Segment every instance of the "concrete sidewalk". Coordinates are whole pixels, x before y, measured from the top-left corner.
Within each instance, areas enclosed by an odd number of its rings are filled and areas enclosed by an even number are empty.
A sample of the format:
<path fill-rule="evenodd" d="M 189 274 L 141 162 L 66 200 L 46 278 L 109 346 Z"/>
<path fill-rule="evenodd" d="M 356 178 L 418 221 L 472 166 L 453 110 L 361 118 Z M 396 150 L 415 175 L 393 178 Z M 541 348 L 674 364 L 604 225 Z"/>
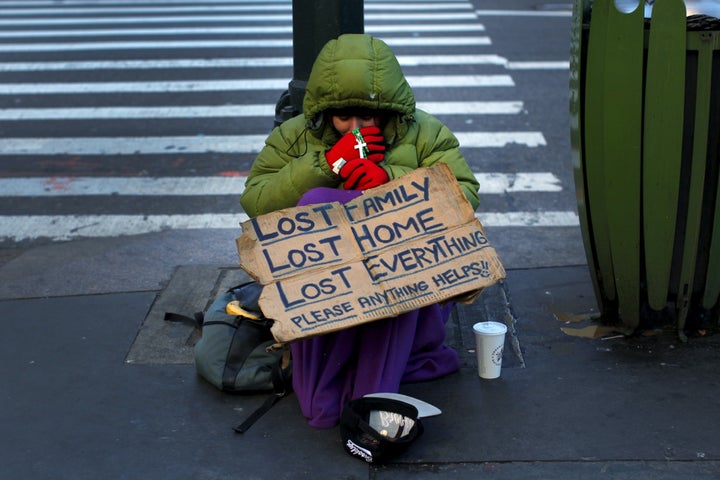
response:
<path fill-rule="evenodd" d="M 10 255 L 0 269 L 0 291 L 3 333 L 0 339 L 1 417 L 0 479 L 9 479 L 369 479 L 439 478 L 540 479 L 712 479 L 720 477 L 719 337 L 694 338 L 681 345 L 671 330 L 635 338 L 588 339 L 561 331 L 593 323 L 568 324 L 596 308 L 587 267 L 559 262 L 527 266 L 510 258 L 507 281 L 486 290 L 474 304 L 459 306 L 448 329 L 448 342 L 461 353 L 462 370 L 442 380 L 404 386 L 402 392 L 436 404 L 444 414 L 424 420 L 425 433 L 407 452 L 388 466 L 371 466 L 343 452 L 338 429 L 319 430 L 308 427 L 292 395 L 279 403 L 242 436 L 231 429 L 266 398 L 223 394 L 197 377 L 191 361 L 192 331 L 185 326 L 157 325 L 157 313 L 167 309 L 192 314 L 212 289 L 240 275 L 232 250 L 199 248 L 208 237 L 190 234 L 159 235 L 132 239 L 95 240 L 54 245 Z M 501 379 L 484 381 L 477 376 L 471 325 L 486 318 L 506 322 L 510 327 Z M 233 233 L 217 232 L 211 244 L 222 245 Z"/>

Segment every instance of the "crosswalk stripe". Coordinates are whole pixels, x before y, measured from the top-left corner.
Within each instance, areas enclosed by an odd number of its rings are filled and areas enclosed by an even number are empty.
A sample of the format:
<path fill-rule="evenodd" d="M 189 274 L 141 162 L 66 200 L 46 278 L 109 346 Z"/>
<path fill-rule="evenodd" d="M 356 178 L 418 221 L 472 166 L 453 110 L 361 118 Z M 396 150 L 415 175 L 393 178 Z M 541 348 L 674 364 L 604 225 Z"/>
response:
<path fill-rule="evenodd" d="M 244 188 L 246 176 L 233 176 L 191 177 L 161 177 L 157 178 L 135 177 L 40 177 L 0 178 L 0 191 L 4 197 L 49 197 L 98 195 L 141 196 L 196 196 L 219 195 L 240 195 Z M 480 186 L 480 195 L 526 192 L 557 192 L 562 190 L 559 179 L 551 172 L 521 172 L 516 174 L 498 173 L 479 173 L 475 174 Z"/>
<path fill-rule="evenodd" d="M 258 3 L 258 0 L 153 0 L 153 4 L 198 4 L 202 3 L 221 4 L 229 4 Z M 59 0 L 4 0 L 3 6 L 23 7 L 32 6 L 56 6 Z M 429 3 L 437 3 L 437 0 L 393 0 L 391 3 L 386 0 L 365 0 L 365 5 L 384 5 L 402 3 L 422 4 Z M 62 0 L 63 4 L 71 6 L 82 5 L 90 5 L 94 6 L 106 4 L 117 4 L 119 0 Z M 129 5 L 138 4 L 147 4 L 149 0 L 123 0 L 123 4 Z M 263 3 L 286 3 L 290 0 L 263 0 Z"/>
<path fill-rule="evenodd" d="M 569 61 L 515 61 L 506 63 L 506 68 L 512 70 L 569 70 Z"/>
<path fill-rule="evenodd" d="M 163 28 L 131 29 L 98 29 L 58 30 L 29 30 L 0 32 L 0 38 L 41 38 L 107 36 L 137 36 L 148 35 L 152 36 L 167 35 L 199 35 L 254 34 L 292 34 L 294 28 L 290 25 L 268 25 L 264 26 L 224 27 Z M 423 24 L 401 25 L 383 25 L 367 26 L 364 31 L 369 34 L 411 32 L 476 32 L 485 31 L 485 27 L 480 23 L 472 24 Z"/>
<path fill-rule="evenodd" d="M 198 4 L 202 3 L 223 4 L 257 3 L 257 0 L 153 0 L 153 4 Z M 57 6 L 58 0 L 6 0 L 2 2 L 3 6 L 17 7 L 40 6 Z M 73 6 L 84 5 L 89 5 L 96 6 L 106 4 L 111 4 L 116 5 L 119 0 L 62 0 L 63 5 Z M 149 0 L 123 0 L 123 4 L 131 5 L 138 4 L 147 4 Z M 287 3 L 289 0 L 263 0 L 264 3 Z M 415 2 L 419 1 L 421 2 L 430 0 L 394 0 L 404 2 L 410 1 Z M 375 3 L 382 3 L 377 0 L 366 0 L 366 2 Z"/>
<path fill-rule="evenodd" d="M 415 106 L 434 115 L 461 115 L 484 114 L 518 114 L 523 111 L 524 105 L 522 101 L 484 101 L 448 102 L 419 102 Z"/>
<path fill-rule="evenodd" d="M 72 61 L 44 62 L 0 62 L 0 72 L 25 71 L 103 70 L 108 69 L 118 70 L 141 69 L 185 69 L 208 68 L 248 68 L 293 67 L 293 61 L 292 57 L 256 57 L 250 58 L 190 59 L 125 60 Z M 526 70 L 569 69 L 569 61 L 509 61 L 499 55 L 398 55 L 397 58 L 401 66 L 407 67 L 431 65 L 498 65 L 510 70 Z"/>
<path fill-rule="evenodd" d="M 122 60 L 72 61 L 28 62 L 0 62 L 0 72 L 25 71 L 99 70 L 110 69 L 115 70 L 138 69 L 183 69 L 206 68 L 256 68 L 279 67 L 293 67 L 293 57 L 252 57 L 248 58 L 185 59 Z M 400 66 L 446 65 L 494 65 L 505 66 L 511 63 L 501 56 L 490 54 L 480 55 L 397 55 Z M 542 65 L 542 61 L 532 63 Z M 522 62 L 512 62 L 517 65 Z"/>
<path fill-rule="evenodd" d="M 280 4 L 278 5 L 198 5 L 184 6 L 140 7 L 122 6 L 124 7 L 108 6 L 95 8 L 86 6 L 78 8 L 66 6 L 58 8 L 4 8 L 0 10 L 0 16 L 40 16 L 44 15 L 111 14 L 146 14 L 163 13 L 167 14 L 180 13 L 193 13 L 197 12 L 208 13 L 217 12 L 221 13 L 230 12 L 287 12 L 292 11 L 292 4 Z"/>
<path fill-rule="evenodd" d="M 287 88 L 289 80 L 285 79 L 253 79 L 243 80 L 169 81 L 137 82 L 58 83 L 32 83 L 0 84 L 0 95 L 20 95 L 61 94 L 74 93 L 78 94 L 97 93 L 118 93 L 139 92 L 146 93 L 220 91 L 247 90 L 282 90 Z"/>
<path fill-rule="evenodd" d="M 257 0 L 153 0 L 153 4 L 199 4 L 201 3 L 228 4 L 257 3 Z M 18 7 L 39 6 L 56 6 L 59 0 L 4 0 L 2 6 Z M 73 6 L 84 5 L 89 5 L 96 6 L 106 4 L 117 4 L 119 0 L 62 0 L 63 5 Z M 149 0 L 123 0 L 123 4 L 131 5 L 136 4 L 147 4 Z M 263 0 L 264 3 L 287 3 L 289 0 Z M 405 2 L 409 1 L 416 2 L 430 1 L 428 0 L 394 0 L 397 1 Z M 376 0 L 365 0 L 371 3 L 381 3 Z"/>
<path fill-rule="evenodd" d="M 531 212 L 488 212 L 477 214 L 476 215 L 485 226 L 492 227 L 575 227 L 579 226 L 579 217 L 575 211 L 535 211 Z"/>
<path fill-rule="evenodd" d="M 0 109 L 0 120 L 22 121 L 27 120 L 75 120 L 98 119 L 131 119 L 154 118 L 181 118 L 185 119 L 196 118 L 221 117 L 272 117 L 275 113 L 275 104 L 259 104 L 258 105 L 176 106 L 148 107 L 91 107 L 57 108 L 15 109 Z"/>
<path fill-rule="evenodd" d="M 138 7 L 125 5 L 121 7 L 105 6 L 95 8 L 86 6 L 79 8 L 64 6 L 60 8 L 4 8 L 0 11 L 0 15 L 42 15 L 103 14 L 126 13 L 140 14 L 159 13 L 189 13 L 200 12 L 204 13 L 213 12 L 225 12 L 292 11 L 292 4 L 287 2 L 281 5 L 230 5 L 226 4 L 220 5 L 205 4 L 201 5 L 193 5 L 150 7 L 146 6 Z M 472 5 L 468 2 L 446 2 L 442 3 L 422 3 L 402 4 L 388 3 L 379 5 L 370 3 L 364 6 L 365 10 L 401 11 L 472 10 Z"/>
<path fill-rule="evenodd" d="M 83 237 L 116 237 L 126 235 L 137 235 L 168 230 L 189 229 L 237 229 L 240 234 L 239 223 L 249 220 L 245 213 L 212 213 L 210 214 L 164 215 L 66 215 L 0 216 L 0 238 L 18 242 L 42 238 L 48 238 L 53 241 L 62 241 Z M 485 227 L 575 227 L 579 225 L 577 213 L 571 211 L 547 211 L 543 212 L 483 212 L 476 215 Z"/>
<path fill-rule="evenodd" d="M 541 132 L 454 132 L 459 141 L 461 148 L 499 148 L 504 147 L 510 144 L 517 144 L 529 147 L 536 147 L 546 145 L 546 140 Z"/>
<path fill-rule="evenodd" d="M 504 66 L 508 63 L 507 59 L 498 55 L 492 54 L 462 55 L 463 54 L 453 55 L 398 55 L 397 58 L 401 66 L 406 67 L 413 66 L 436 65 L 495 65 Z"/>
<path fill-rule="evenodd" d="M 116 155 L 169 154 L 232 153 L 257 154 L 263 146 L 267 135 L 192 136 L 136 137 L 114 137 L 0 138 L 0 154 L 7 156 L 16 155 Z M 535 147 L 547 144 L 541 132 L 454 132 L 460 143 L 461 148 L 497 148 L 512 144 L 524 145 L 528 147 Z"/>
<path fill-rule="evenodd" d="M 143 107 L 80 107 L 70 108 L 0 109 L 0 121 L 63 120 L 114 119 L 169 118 L 190 119 L 195 118 L 244 117 L 272 117 L 275 113 L 275 104 L 258 104 L 256 105 L 227 105 Z M 517 101 L 507 101 L 505 102 L 418 102 L 417 107 L 435 115 L 458 115 L 517 114 L 523 110 L 523 102 Z"/>
<path fill-rule="evenodd" d="M 571 8 L 559 10 L 476 10 L 475 13 L 479 16 L 522 16 L 545 17 L 570 17 L 572 14 Z"/>
<path fill-rule="evenodd" d="M 155 81 L 145 82 L 107 82 L 85 83 L 16 83 L 0 84 L 0 95 L 56 94 L 79 93 L 77 94 L 102 93 L 152 92 L 156 93 L 177 92 L 225 91 L 246 90 L 286 90 L 290 79 L 286 78 L 271 79 L 205 80 Z M 412 88 L 487 87 L 498 87 L 515 86 L 512 77 L 508 75 L 438 75 L 436 76 L 407 76 L 406 79 Z"/>
<path fill-rule="evenodd" d="M 292 23 L 292 14 L 277 14 L 275 15 L 226 15 L 204 16 L 134 16 L 122 17 L 118 16 L 102 17 L 29 18 L 10 18 L 0 19 L 0 26 L 59 25 L 125 24 L 160 23 L 184 23 L 243 22 L 252 23 L 263 22 Z M 389 15 L 385 13 L 366 13 L 363 18 L 367 22 L 379 21 L 406 22 L 429 21 L 457 21 L 478 20 L 475 12 L 445 13 L 434 12 L 430 13 L 412 13 L 404 12 L 397 15 Z"/>
<path fill-rule="evenodd" d="M 2 44 L 2 53 L 32 52 L 55 52 L 107 50 L 176 49 L 225 48 L 293 48 L 293 39 L 254 39 L 252 40 L 190 40 L 186 41 L 170 40 L 161 42 L 153 41 L 110 41 L 67 43 L 60 42 L 46 43 L 30 43 Z M 442 46 L 482 46 L 491 44 L 489 37 L 479 36 L 468 36 L 466 37 L 424 37 L 411 38 L 392 37 L 382 39 L 391 47 Z"/>

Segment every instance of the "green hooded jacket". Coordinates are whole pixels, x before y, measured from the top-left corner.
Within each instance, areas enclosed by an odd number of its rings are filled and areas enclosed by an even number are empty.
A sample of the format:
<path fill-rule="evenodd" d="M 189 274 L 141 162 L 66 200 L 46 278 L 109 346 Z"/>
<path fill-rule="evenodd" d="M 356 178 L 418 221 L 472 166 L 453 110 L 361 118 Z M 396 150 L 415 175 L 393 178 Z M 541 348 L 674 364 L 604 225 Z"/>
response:
<path fill-rule="evenodd" d="M 271 132 L 251 168 L 240 201 L 246 213 L 251 217 L 294 206 L 305 192 L 316 187 L 331 187 L 342 188 L 342 181 L 330 168 L 324 155 L 341 137 L 324 115 L 325 110 L 351 107 L 383 110 L 386 118 L 383 129 L 386 146 L 385 160 L 379 164 L 386 170 L 391 180 L 420 167 L 430 167 L 439 162 L 447 163 L 458 180 L 463 192 L 474 208 L 479 205 L 478 182 L 459 150 L 458 139 L 438 119 L 415 107 L 415 97 L 392 50 L 382 41 L 365 34 L 346 34 L 328 42 L 318 55 L 308 80 L 303 106 L 304 113 L 285 122 Z"/>

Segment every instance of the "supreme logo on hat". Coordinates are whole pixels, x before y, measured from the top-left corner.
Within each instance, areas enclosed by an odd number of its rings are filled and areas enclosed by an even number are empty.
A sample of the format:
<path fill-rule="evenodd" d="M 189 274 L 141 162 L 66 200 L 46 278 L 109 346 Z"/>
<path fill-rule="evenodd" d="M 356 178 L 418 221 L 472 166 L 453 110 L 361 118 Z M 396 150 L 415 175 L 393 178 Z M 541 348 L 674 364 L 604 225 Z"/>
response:
<path fill-rule="evenodd" d="M 417 408 L 410 404 L 397 400 L 385 398 L 363 397 L 349 402 L 344 409 L 341 417 L 340 430 L 344 448 L 346 452 L 369 463 L 381 463 L 394 457 L 406 450 L 423 432 L 423 427 L 418 415 Z"/>

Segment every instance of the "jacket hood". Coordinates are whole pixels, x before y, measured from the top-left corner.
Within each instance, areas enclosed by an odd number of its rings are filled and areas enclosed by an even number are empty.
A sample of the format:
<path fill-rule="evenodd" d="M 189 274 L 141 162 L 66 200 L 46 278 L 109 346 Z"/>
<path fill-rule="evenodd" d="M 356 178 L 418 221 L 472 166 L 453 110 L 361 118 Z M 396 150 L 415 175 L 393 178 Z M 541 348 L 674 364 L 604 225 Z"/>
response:
<path fill-rule="evenodd" d="M 322 122 L 322 113 L 327 110 L 355 107 L 396 112 L 399 121 L 404 122 L 413 118 L 415 110 L 415 97 L 393 52 L 385 42 L 365 34 L 345 34 L 329 42 L 323 47 L 315 61 L 307 85 L 303 105 L 307 125 L 314 129 L 319 128 Z"/>

